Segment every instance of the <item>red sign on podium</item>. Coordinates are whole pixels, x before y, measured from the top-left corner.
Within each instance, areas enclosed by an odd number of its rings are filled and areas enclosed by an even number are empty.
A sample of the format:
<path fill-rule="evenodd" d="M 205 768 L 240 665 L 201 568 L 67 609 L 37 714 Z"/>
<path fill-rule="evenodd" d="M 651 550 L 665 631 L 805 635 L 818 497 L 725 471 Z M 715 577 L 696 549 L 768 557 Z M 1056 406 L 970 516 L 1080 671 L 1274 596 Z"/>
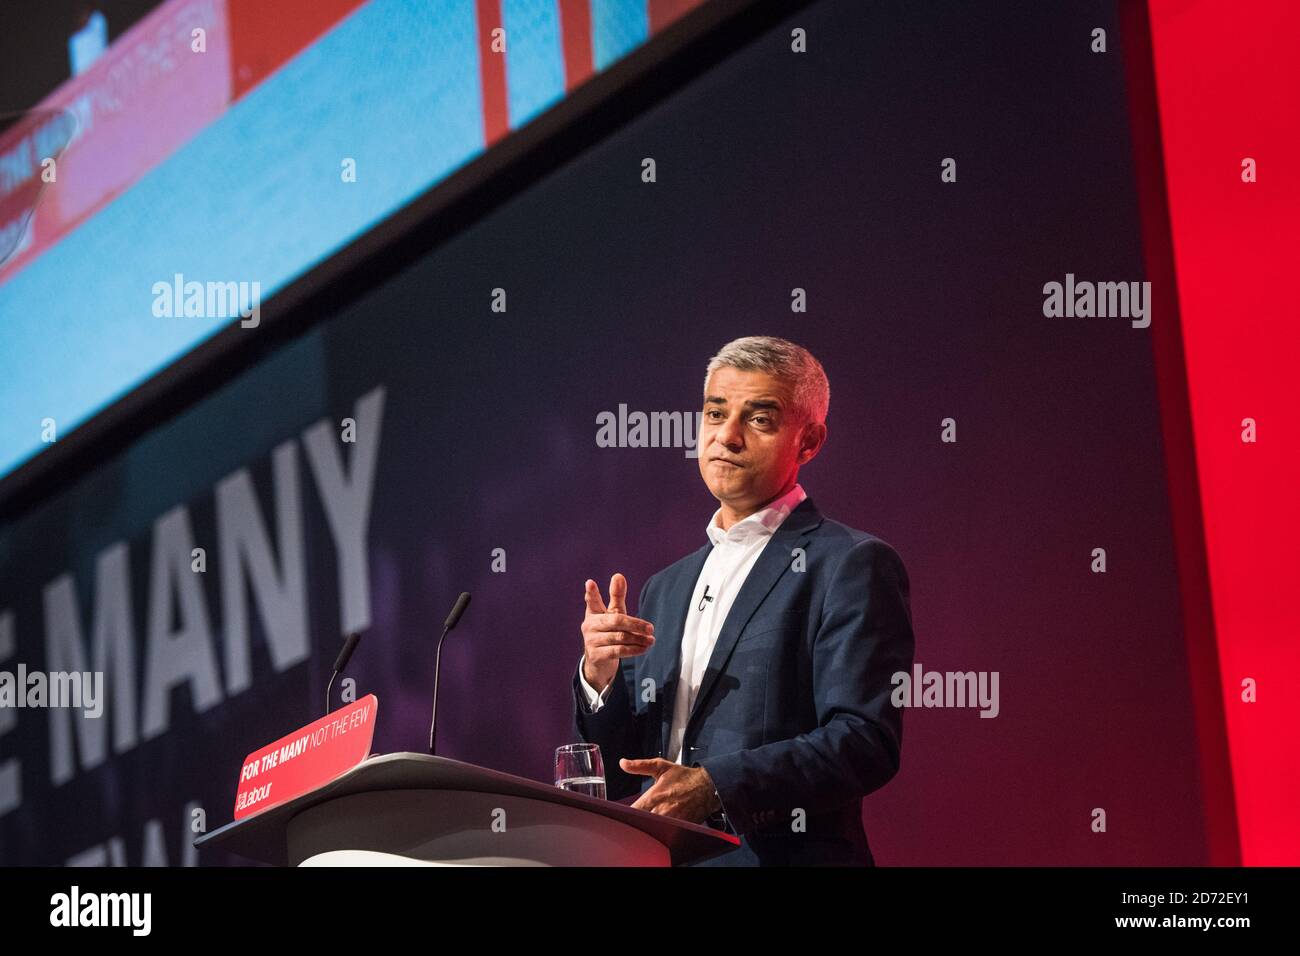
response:
<path fill-rule="evenodd" d="M 362 762 L 369 755 L 378 707 L 377 697 L 371 694 L 332 713 L 248 755 L 242 765 L 235 803 L 234 819 L 239 820 L 292 799 L 325 783 Z"/>

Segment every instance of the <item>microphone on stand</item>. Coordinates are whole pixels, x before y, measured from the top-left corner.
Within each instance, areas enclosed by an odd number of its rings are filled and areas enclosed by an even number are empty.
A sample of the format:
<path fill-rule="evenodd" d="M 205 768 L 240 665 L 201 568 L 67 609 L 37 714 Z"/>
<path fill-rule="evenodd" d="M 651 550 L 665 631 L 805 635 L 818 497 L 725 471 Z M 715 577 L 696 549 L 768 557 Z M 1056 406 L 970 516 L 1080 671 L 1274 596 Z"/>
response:
<path fill-rule="evenodd" d="M 333 673 L 327 686 L 325 714 L 329 714 L 332 689 L 334 681 L 343 671 L 360 641 L 360 633 L 349 633 L 345 639 L 344 644 L 337 657 L 334 666 Z"/>
<path fill-rule="evenodd" d="M 445 622 L 443 631 L 436 648 L 432 714 L 429 741 L 429 754 L 435 755 L 437 693 L 438 687 L 440 658 L 443 642 L 448 634 L 455 626 L 470 603 L 471 595 L 467 592 L 462 592 L 456 602 Z"/>

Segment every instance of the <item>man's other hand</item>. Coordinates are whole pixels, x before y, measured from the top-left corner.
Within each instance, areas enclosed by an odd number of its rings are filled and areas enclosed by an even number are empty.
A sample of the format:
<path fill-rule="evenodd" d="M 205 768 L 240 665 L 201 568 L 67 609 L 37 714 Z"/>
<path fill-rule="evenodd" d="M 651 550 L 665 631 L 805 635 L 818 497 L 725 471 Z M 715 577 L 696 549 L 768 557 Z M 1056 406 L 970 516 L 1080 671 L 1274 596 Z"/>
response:
<path fill-rule="evenodd" d="M 689 767 L 661 758 L 632 759 L 622 758 L 619 766 L 627 773 L 654 776 L 655 782 L 630 806 L 695 823 L 701 823 L 722 806 L 715 794 L 715 784 L 703 767 Z"/>

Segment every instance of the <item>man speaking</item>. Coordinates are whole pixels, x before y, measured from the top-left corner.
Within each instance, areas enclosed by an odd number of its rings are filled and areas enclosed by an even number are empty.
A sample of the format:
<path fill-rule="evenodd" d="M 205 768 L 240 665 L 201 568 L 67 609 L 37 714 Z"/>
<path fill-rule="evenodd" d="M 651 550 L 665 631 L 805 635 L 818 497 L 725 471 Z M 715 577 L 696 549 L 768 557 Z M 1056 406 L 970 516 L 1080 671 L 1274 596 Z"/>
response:
<path fill-rule="evenodd" d="M 707 366 L 697 460 L 703 480 L 720 505 L 707 526 L 708 544 L 650 577 L 641 590 L 636 617 L 628 615 L 626 579 L 615 573 L 606 603 L 595 581 L 586 581 L 582 656 L 573 680 L 576 730 L 582 740 L 599 744 L 606 763 L 608 796 L 615 800 L 642 791 L 634 807 L 728 830 L 741 837 L 741 846 L 700 865 L 873 865 L 861 818 L 861 798 L 889 781 L 899 769 L 903 715 L 891 704 L 892 674 L 911 671 L 914 646 L 906 571 L 894 549 L 878 538 L 823 517 L 797 481 L 799 468 L 814 458 L 826 440 L 829 385 L 821 365 L 808 351 L 783 339 L 762 336 L 737 339 L 723 347 Z"/>

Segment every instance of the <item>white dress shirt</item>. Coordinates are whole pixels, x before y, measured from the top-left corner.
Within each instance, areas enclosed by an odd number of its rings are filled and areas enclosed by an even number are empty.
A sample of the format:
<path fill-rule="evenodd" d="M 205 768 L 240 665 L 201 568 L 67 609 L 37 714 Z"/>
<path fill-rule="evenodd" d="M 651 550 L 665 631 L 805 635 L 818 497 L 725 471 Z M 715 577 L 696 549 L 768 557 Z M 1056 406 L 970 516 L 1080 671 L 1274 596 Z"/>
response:
<path fill-rule="evenodd" d="M 685 620 L 679 678 L 677 682 L 666 759 L 680 763 L 686 725 L 719 634 L 737 594 L 757 559 L 775 531 L 793 509 L 808 496 L 797 482 L 790 490 L 763 509 L 737 522 L 725 531 L 720 527 L 721 508 L 715 512 L 705 531 L 714 545 L 699 574 Z M 594 713 L 606 702 L 613 681 L 599 695 L 582 674 L 586 654 L 580 659 L 578 674 L 589 707 Z"/>

